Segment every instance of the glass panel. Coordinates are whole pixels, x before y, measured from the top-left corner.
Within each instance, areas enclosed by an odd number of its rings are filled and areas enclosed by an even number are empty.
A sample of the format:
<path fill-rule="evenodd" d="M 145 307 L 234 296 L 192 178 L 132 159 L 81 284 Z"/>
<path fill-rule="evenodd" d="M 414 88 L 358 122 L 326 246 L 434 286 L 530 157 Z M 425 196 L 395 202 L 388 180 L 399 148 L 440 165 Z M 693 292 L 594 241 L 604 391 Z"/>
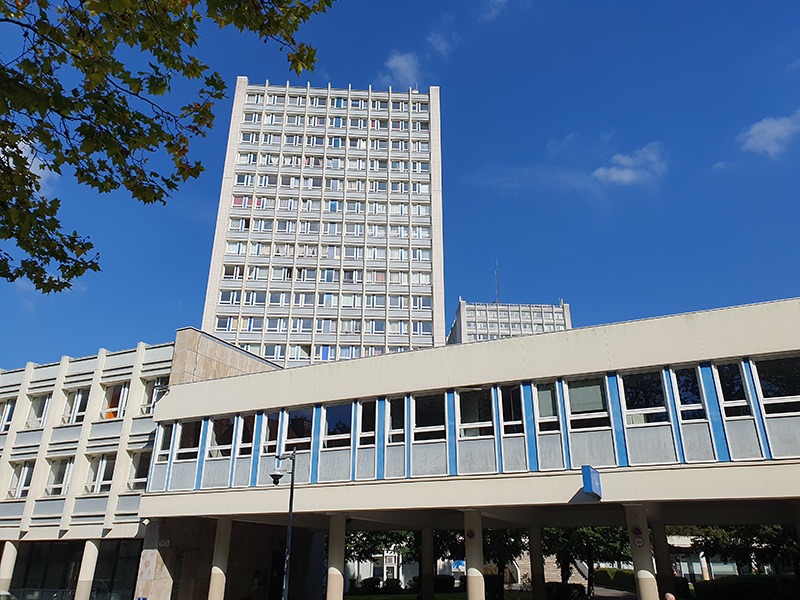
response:
<path fill-rule="evenodd" d="M 773 398 L 800 395 L 800 358 L 794 357 L 760 361 L 755 361 L 761 385 L 762 393 L 765 398 Z"/>
<path fill-rule="evenodd" d="M 729 364 L 718 365 L 717 369 L 723 394 L 724 401 L 746 400 L 746 398 L 741 376 L 741 373 L 738 362 Z"/>
<path fill-rule="evenodd" d="M 444 426 L 445 422 L 445 408 L 443 395 L 440 394 L 436 395 L 415 397 L 415 427 L 429 427 Z"/>
<path fill-rule="evenodd" d="M 589 380 L 569 382 L 568 387 L 569 391 L 570 407 L 572 414 L 577 414 L 597 412 L 605 412 L 607 405 L 603 379 L 597 379 L 595 380 Z"/>
<path fill-rule="evenodd" d="M 288 414 L 287 441 L 286 447 L 287 451 L 296 450 L 301 451 L 310 449 L 310 440 L 312 428 L 312 409 L 291 410 Z"/>
<path fill-rule="evenodd" d="M 351 431 L 352 407 L 349 403 L 345 405 L 326 406 L 325 410 L 326 418 L 326 435 L 330 436 L 349 435 Z"/>
<path fill-rule="evenodd" d="M 660 372 L 651 372 L 647 373 L 629 374 L 623 376 L 624 391 L 627 410 L 645 409 L 665 406 L 664 392 L 662 382 L 662 376 Z"/>
<path fill-rule="evenodd" d="M 363 402 L 361 405 L 361 432 L 375 432 L 376 412 L 376 404 L 375 400 L 370 402 Z"/>
<path fill-rule="evenodd" d="M 555 388 L 555 384 L 551 383 L 546 384 L 541 384 L 537 385 L 537 397 L 540 417 L 557 417 L 557 400 Z M 573 390 L 571 386 L 569 390 Z"/>
<path fill-rule="evenodd" d="M 702 404 L 702 400 L 696 370 L 692 368 L 688 369 L 676 369 L 675 374 L 678 388 L 680 403 L 683 405 L 689 405 Z"/>
<path fill-rule="evenodd" d="M 491 389 L 481 389 L 481 390 L 459 391 L 461 423 L 483 423 L 492 421 Z"/>

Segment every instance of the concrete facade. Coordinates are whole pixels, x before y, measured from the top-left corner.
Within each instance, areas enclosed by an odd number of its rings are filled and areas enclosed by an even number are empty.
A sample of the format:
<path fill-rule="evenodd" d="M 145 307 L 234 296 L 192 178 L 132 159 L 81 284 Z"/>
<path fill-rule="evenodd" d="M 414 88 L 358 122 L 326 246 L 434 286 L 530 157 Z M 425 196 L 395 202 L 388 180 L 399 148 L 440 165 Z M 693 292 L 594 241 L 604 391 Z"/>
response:
<path fill-rule="evenodd" d="M 438 87 L 432 87 L 427 94 L 411 90 L 363 90 L 252 84 L 241 76 L 236 85 L 202 329 L 284 366 L 383 354 L 445 344 L 442 226 L 441 146 Z"/>
<path fill-rule="evenodd" d="M 459 302 L 454 320 L 447 338 L 447 344 L 456 344 L 468 342 L 490 340 L 563 330 L 572 328 L 570 306 L 562 301 L 557 305 L 529 304 L 483 303 L 468 302 L 459 297 Z"/>
<path fill-rule="evenodd" d="M 530 531 L 534 597 L 542 598 L 541 526 L 628 525 L 640 599 L 653 600 L 670 590 L 664 526 L 771 522 L 796 524 L 800 503 L 800 299 L 453 346 L 283 370 L 196 330 L 180 331 L 175 343 L 112 353 L 0 373 L 1 438 L 0 481 L 10 493 L 0 504 L 0 539 L 6 541 L 0 561 L 0 581 L 20 591 L 38 557 L 61 555 L 66 588 L 103 598 L 101 586 L 123 581 L 106 575 L 112 562 L 140 598 L 280 598 L 289 491 L 285 480 L 276 486 L 269 475 L 280 463 L 275 456 L 294 450 L 297 460 L 293 552 L 290 598 L 339 600 L 345 587 L 344 538 L 347 529 L 416 529 L 425 541 L 433 529 L 462 529 L 468 542 L 466 568 L 470 597 L 481 597 L 483 559 L 480 544 L 483 528 L 526 527 Z M 584 494 L 580 466 L 597 467 L 603 488 L 600 500 Z M 131 475 L 137 451 L 149 452 L 152 459 L 144 479 Z M 148 383 L 168 377 L 168 390 Z M 83 388 L 88 389 L 87 404 L 76 403 Z M 322 571 L 327 534 L 327 575 Z M 125 396 L 116 387 L 128 382 Z M 139 568 L 130 570 L 132 553 Z"/>

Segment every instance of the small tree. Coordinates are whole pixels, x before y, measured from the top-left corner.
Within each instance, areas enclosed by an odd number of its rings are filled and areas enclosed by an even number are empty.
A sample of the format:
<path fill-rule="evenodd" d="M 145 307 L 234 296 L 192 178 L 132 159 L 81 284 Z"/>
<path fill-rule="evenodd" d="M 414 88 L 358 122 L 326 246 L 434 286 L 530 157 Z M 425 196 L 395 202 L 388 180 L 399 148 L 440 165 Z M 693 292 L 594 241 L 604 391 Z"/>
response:
<path fill-rule="evenodd" d="M 748 570 L 761 565 L 775 563 L 792 566 L 796 575 L 800 572 L 800 550 L 794 528 L 776 524 L 766 525 L 735 525 L 689 528 L 688 534 L 693 536 L 692 545 L 696 551 L 703 552 L 708 556 L 720 556 L 723 560 L 734 562 L 738 565 L 747 565 Z"/>

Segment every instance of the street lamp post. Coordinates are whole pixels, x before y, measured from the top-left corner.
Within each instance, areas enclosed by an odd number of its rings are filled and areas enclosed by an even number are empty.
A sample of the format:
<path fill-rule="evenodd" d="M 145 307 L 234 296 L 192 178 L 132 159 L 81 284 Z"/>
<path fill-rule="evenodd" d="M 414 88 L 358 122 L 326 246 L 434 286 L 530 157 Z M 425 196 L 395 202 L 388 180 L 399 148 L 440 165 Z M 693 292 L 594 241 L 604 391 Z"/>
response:
<path fill-rule="evenodd" d="M 293 518 L 293 507 L 295 476 L 295 464 L 296 454 L 294 450 L 290 454 L 278 455 L 276 458 L 280 461 L 287 460 L 291 460 L 290 481 L 290 488 L 288 512 L 288 522 L 284 564 L 284 574 L 283 583 L 282 600 L 288 600 L 292 536 Z M 276 470 L 271 475 L 274 484 L 278 485 L 284 474 L 282 470 Z"/>

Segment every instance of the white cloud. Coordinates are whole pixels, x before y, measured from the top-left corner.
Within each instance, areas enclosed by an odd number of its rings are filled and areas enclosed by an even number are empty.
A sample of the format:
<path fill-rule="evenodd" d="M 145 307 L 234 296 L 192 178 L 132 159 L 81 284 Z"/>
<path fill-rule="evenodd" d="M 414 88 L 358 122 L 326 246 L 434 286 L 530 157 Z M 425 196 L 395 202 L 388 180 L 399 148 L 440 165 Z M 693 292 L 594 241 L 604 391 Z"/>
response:
<path fill-rule="evenodd" d="M 785 66 L 785 70 L 790 72 L 792 71 L 796 71 L 800 70 L 800 59 L 799 59 L 790 63 Z"/>
<path fill-rule="evenodd" d="M 556 138 L 551 138 L 547 143 L 547 147 L 548 153 L 552 156 L 567 153 L 578 139 L 578 134 L 574 132 L 570 132 L 560 139 Z"/>
<path fill-rule="evenodd" d="M 794 138 L 800 131 L 800 109 L 789 116 L 780 118 L 770 117 L 765 118 L 753 124 L 739 135 L 737 139 L 741 144 L 741 150 L 766 154 L 775 159 L 785 150 Z"/>
<path fill-rule="evenodd" d="M 441 15 L 441 20 L 440 24 L 431 30 L 426 39 L 427 42 L 431 47 L 435 53 L 443 57 L 448 57 L 460 41 L 460 36 L 457 31 L 454 17 L 449 14 L 445 13 Z"/>
<path fill-rule="evenodd" d="M 727 170 L 730 166 L 728 162 L 724 161 L 719 161 L 715 163 L 714 163 L 712 167 L 713 170 L 718 171 L 722 171 Z"/>
<path fill-rule="evenodd" d="M 584 196 L 602 196 L 601 186 L 587 173 L 579 170 L 548 165 L 534 165 L 511 167 L 486 168 L 477 173 L 467 177 L 467 181 L 476 185 L 504 191 L 512 192 L 534 190 L 553 193 L 561 193 L 576 192 Z"/>
<path fill-rule="evenodd" d="M 630 185 L 643 184 L 653 182 L 663 175 L 667 169 L 667 165 L 662 146 L 660 142 L 652 142 L 628 155 L 624 154 L 617 154 L 612 157 L 611 166 L 598 168 L 592 174 L 597 180 L 605 184 Z"/>
<path fill-rule="evenodd" d="M 499 14 L 505 9 L 508 4 L 508 0 L 488 0 L 483 3 L 485 7 L 483 14 L 481 14 L 480 19 L 488 21 L 496 19 Z"/>
<path fill-rule="evenodd" d="M 431 32 L 427 37 L 427 41 L 437 53 L 444 57 L 448 56 L 452 52 L 454 44 L 452 42 L 443 32 Z"/>
<path fill-rule="evenodd" d="M 421 71 L 417 54 L 413 52 L 401 53 L 394 50 L 384 64 L 388 72 L 384 72 L 379 75 L 379 83 L 384 86 L 394 85 L 400 87 L 412 87 L 420 83 L 421 77 Z"/>

